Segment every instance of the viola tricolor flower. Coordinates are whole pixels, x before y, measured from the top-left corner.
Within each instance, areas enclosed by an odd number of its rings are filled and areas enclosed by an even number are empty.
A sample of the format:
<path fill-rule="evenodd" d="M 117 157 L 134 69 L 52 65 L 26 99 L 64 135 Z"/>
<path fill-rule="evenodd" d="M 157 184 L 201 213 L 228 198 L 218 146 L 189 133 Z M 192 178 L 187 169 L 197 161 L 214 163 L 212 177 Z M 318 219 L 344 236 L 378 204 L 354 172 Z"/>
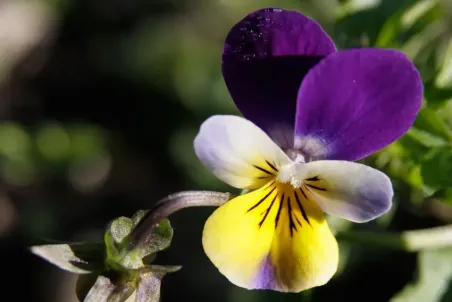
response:
<path fill-rule="evenodd" d="M 372 220 L 387 212 L 392 205 L 393 189 L 390 180 L 384 173 L 353 161 L 361 159 L 386 146 L 404 134 L 411 126 L 420 108 L 423 90 L 419 73 L 407 57 L 397 50 L 366 48 L 337 51 L 332 40 L 316 22 L 297 12 L 278 9 L 267 8 L 252 13 L 235 25 L 228 34 L 223 54 L 222 68 L 225 81 L 232 98 L 245 117 L 221 115 L 211 117 L 203 123 L 194 143 L 197 156 L 217 177 L 234 187 L 252 191 L 229 201 L 214 211 L 207 221 L 203 233 L 203 248 L 213 264 L 234 284 L 249 289 L 268 289 L 285 292 L 297 292 L 324 284 L 329 281 L 337 270 L 338 260 L 338 245 L 327 224 L 323 212 L 360 223 Z"/>

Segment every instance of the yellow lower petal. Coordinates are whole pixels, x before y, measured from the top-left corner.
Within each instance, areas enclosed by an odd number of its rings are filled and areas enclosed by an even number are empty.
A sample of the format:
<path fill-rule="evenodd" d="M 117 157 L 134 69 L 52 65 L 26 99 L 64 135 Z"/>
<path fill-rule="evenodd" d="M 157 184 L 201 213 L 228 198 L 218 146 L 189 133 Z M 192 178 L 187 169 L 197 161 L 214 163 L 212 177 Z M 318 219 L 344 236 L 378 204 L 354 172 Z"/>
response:
<path fill-rule="evenodd" d="M 295 190 L 290 184 L 283 184 L 273 181 L 260 189 L 234 199 L 217 209 L 206 222 L 203 234 L 203 246 L 207 255 L 220 272 L 227 277 L 230 281 L 238 286 L 250 289 L 269 289 L 285 292 L 299 292 L 306 289 L 322 285 L 329 281 L 336 271 L 338 262 L 338 248 L 336 240 L 330 231 L 322 211 L 310 198 L 309 192 L 302 188 Z"/>

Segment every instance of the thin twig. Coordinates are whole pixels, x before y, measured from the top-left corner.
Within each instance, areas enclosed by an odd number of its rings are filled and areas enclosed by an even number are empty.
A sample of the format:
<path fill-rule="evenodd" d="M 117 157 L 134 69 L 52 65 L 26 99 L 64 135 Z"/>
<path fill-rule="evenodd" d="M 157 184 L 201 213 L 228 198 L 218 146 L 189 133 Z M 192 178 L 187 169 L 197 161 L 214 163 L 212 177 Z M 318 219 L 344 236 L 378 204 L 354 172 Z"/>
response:
<path fill-rule="evenodd" d="M 130 235 L 129 235 L 126 249 L 130 251 L 146 240 L 152 233 L 159 222 L 174 213 L 184 208 L 204 206 L 220 206 L 231 199 L 232 195 L 229 193 L 224 193 L 212 191 L 184 191 L 182 192 L 174 193 L 162 199 L 156 203 L 154 207 L 150 209 L 137 225 Z"/>

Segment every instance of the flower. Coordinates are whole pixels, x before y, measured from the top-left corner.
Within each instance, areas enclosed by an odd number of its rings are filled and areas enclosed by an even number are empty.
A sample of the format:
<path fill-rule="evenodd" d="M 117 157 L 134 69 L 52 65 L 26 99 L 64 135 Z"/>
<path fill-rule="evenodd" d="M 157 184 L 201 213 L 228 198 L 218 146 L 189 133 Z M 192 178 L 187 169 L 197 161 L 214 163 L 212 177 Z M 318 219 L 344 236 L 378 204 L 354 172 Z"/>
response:
<path fill-rule="evenodd" d="M 206 254 L 223 275 L 236 285 L 250 289 L 268 289 L 285 292 L 297 292 L 327 283 L 336 272 L 338 263 L 338 245 L 327 224 L 323 212 L 359 223 L 375 219 L 389 210 L 392 202 L 393 192 L 391 181 L 384 173 L 353 161 L 361 159 L 393 142 L 410 128 L 421 106 L 423 89 L 418 71 L 404 54 L 396 50 L 367 48 L 336 51 L 334 43 L 317 23 L 298 12 L 267 8 L 250 14 L 233 27 L 227 36 L 222 65 L 225 82 L 236 105 L 247 119 L 236 116 L 219 115 L 211 117 L 203 123 L 194 142 L 195 152 L 204 165 L 219 178 L 234 187 L 252 191 L 233 199 L 214 211 L 205 224 L 202 241 Z"/>

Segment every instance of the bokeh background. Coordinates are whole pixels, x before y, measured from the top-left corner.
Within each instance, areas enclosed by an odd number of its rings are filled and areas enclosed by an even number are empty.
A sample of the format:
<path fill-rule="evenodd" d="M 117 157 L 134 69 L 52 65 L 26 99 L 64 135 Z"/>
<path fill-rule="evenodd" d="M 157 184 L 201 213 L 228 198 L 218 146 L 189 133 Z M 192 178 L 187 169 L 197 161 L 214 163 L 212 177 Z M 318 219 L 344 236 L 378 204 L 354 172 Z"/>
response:
<path fill-rule="evenodd" d="M 221 53 L 225 36 L 232 25 L 253 10 L 268 6 L 299 10 L 320 22 L 341 48 L 376 46 L 402 49 L 413 60 L 421 72 L 425 87 L 424 106 L 413 128 L 401 139 L 365 161 L 389 174 L 393 179 L 396 192 L 394 210 L 377 221 L 363 225 L 354 225 L 341 220 L 331 219 L 332 228 L 341 232 L 368 230 L 383 234 L 446 225 L 452 221 L 452 165 L 452 1 L 444 0 L 191 0 L 1 0 L 0 5 L 0 254 L 3 275 L 7 280 L 1 283 L 5 301 L 75 301 L 75 276 L 60 270 L 28 252 L 26 247 L 46 239 L 69 241 L 101 241 L 105 225 L 116 216 L 131 216 L 136 210 L 149 208 L 159 199 L 172 192 L 188 189 L 232 190 L 213 177 L 197 160 L 192 149 L 192 142 L 199 126 L 208 116 L 221 113 L 239 114 L 226 89 L 220 70 Z M 201 242 L 202 227 L 212 208 L 182 210 L 171 217 L 175 235 L 171 248 L 158 256 L 157 264 L 183 264 L 183 270 L 165 277 L 162 289 L 162 301 L 211 301 L 226 302 L 288 301 L 315 302 L 320 301 L 452 302 L 452 254 L 449 249 L 407 252 L 382 247 L 371 241 L 341 240 L 341 265 L 337 276 L 326 286 L 299 295 L 245 290 L 234 286 L 219 274 L 203 253 Z"/>

